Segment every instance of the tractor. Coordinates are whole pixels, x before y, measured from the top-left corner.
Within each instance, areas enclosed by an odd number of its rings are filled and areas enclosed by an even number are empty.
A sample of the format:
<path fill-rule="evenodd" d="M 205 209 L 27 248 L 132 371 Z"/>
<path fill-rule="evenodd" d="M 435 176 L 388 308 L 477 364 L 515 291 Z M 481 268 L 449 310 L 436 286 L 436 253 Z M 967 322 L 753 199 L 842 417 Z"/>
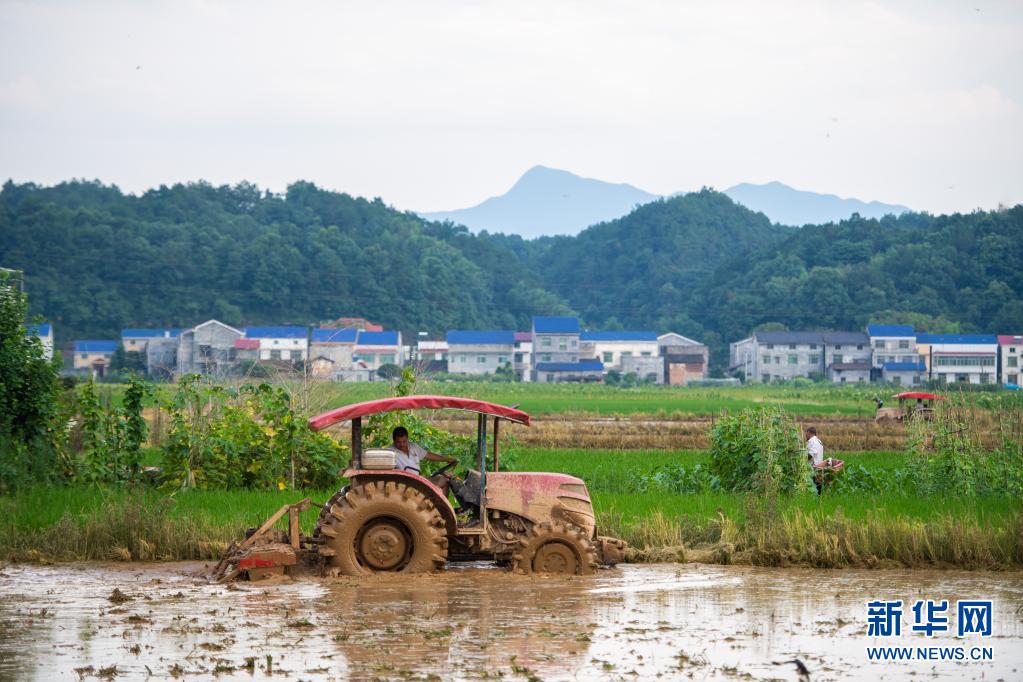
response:
<path fill-rule="evenodd" d="M 925 392 L 914 392 L 904 392 L 894 395 L 893 398 L 898 400 L 898 407 L 880 407 L 875 414 L 875 422 L 892 421 L 906 421 L 912 418 L 928 420 L 933 418 L 935 401 L 945 400 L 945 397 Z"/>
<path fill-rule="evenodd" d="M 292 570 L 299 564 L 314 565 L 326 574 L 356 576 L 390 572 L 421 573 L 441 570 L 447 562 L 492 561 L 521 573 L 587 575 L 599 565 L 612 566 L 624 559 L 626 544 L 619 539 L 598 535 L 592 505 L 585 483 L 577 477 L 554 473 L 500 472 L 498 432 L 503 421 L 529 426 L 531 417 L 518 409 L 477 400 L 444 396 L 420 395 L 368 401 L 345 406 L 308 419 L 308 426 L 316 431 L 350 420 L 352 461 L 342 475 L 348 482 L 322 506 L 311 538 L 298 534 L 298 513 L 314 505 L 309 499 L 284 507 L 241 543 L 233 546 L 213 572 L 219 581 L 244 576 L 255 579 Z M 446 476 L 458 506 L 457 510 L 438 486 L 417 472 L 396 470 L 396 454 L 392 449 L 362 447 L 362 419 L 376 414 L 417 409 L 455 409 L 476 413 L 476 455 L 479 469 L 469 468 L 462 479 L 453 475 L 454 462 L 433 474 Z M 273 531 L 273 524 L 285 514 L 289 514 L 289 533 Z M 487 471 L 488 442 L 491 447 L 491 470 Z"/>

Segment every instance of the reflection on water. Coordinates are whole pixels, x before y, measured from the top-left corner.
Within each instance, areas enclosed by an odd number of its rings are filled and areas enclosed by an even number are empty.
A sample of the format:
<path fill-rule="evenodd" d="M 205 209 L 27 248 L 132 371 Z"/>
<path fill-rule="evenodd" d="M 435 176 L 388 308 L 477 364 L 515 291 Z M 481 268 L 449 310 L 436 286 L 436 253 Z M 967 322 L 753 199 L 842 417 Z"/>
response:
<path fill-rule="evenodd" d="M 592 577 L 564 579 L 514 576 L 485 566 L 451 569 L 437 576 L 295 581 L 272 585 L 210 586 L 197 577 L 198 564 L 13 566 L 0 570 L 0 679 L 49 679 L 117 672 L 118 678 L 229 675 L 252 677 L 383 679 L 437 676 L 459 680 L 503 676 L 507 679 L 633 679 L 691 677 L 695 679 L 798 679 L 794 665 L 772 665 L 797 657 L 807 664 L 814 680 L 922 678 L 1023 679 L 1023 582 L 1019 573 L 773 569 L 685 565 L 624 566 Z M 901 599 L 910 603 L 917 599 L 995 599 L 994 636 L 982 643 L 995 649 L 993 662 L 868 663 L 864 649 L 870 645 L 945 646 L 978 642 L 910 634 L 907 623 L 900 641 L 873 641 L 865 636 L 865 603 L 868 599 Z M 109 599 L 115 587 L 128 599 Z"/>

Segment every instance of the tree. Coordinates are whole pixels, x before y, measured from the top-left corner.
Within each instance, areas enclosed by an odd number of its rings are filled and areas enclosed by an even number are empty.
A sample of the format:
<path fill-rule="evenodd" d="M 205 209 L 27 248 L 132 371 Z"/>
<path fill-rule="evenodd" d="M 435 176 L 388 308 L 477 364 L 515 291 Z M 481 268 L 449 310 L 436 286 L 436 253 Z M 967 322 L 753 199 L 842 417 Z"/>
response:
<path fill-rule="evenodd" d="M 57 418 L 60 387 L 56 362 L 47 361 L 40 338 L 26 333 L 25 321 L 28 308 L 28 298 L 6 275 L 0 274 L 0 493 L 27 482 L 54 479 L 59 473 L 58 460 L 61 430 Z"/>
<path fill-rule="evenodd" d="M 125 351 L 123 344 L 118 344 L 117 348 L 111 358 L 110 370 L 114 372 L 123 370 L 130 373 L 140 376 L 144 375 L 146 371 L 146 364 L 145 359 L 141 353 L 137 351 Z"/>

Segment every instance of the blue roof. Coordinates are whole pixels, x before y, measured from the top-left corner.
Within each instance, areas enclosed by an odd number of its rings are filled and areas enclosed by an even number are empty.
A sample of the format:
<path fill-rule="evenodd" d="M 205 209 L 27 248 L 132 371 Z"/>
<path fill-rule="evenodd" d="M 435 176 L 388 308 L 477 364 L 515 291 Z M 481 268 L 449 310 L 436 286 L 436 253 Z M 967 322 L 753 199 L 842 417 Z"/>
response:
<path fill-rule="evenodd" d="M 449 345 L 514 345 L 515 341 L 515 335 L 514 331 L 483 331 L 461 330 L 453 330 L 447 332 L 446 339 Z"/>
<path fill-rule="evenodd" d="M 994 335 L 980 334 L 917 334 L 917 343 L 936 344 L 997 344 L 997 337 Z"/>
<path fill-rule="evenodd" d="M 886 362 L 883 366 L 884 370 L 891 371 L 926 371 L 926 363 L 922 362 Z"/>
<path fill-rule="evenodd" d="M 533 329 L 534 333 L 554 334 L 571 334 L 578 333 L 580 329 L 578 318 L 574 317 L 533 317 Z"/>
<path fill-rule="evenodd" d="M 359 331 L 357 341 L 358 345 L 377 346 L 395 346 L 399 343 L 397 331 L 381 331 L 375 332 L 363 331 Z"/>
<path fill-rule="evenodd" d="M 872 337 L 912 337 L 916 335 L 913 326 L 909 325 L 867 325 L 867 334 Z"/>
<path fill-rule="evenodd" d="M 538 363 L 536 367 L 538 371 L 553 372 L 572 372 L 595 371 L 603 371 L 603 364 L 598 360 L 583 360 L 574 363 L 568 362 L 548 362 Z"/>
<path fill-rule="evenodd" d="M 307 327 L 299 326 L 277 326 L 275 327 L 247 327 L 243 330 L 246 338 L 307 338 L 308 331 Z"/>
<path fill-rule="evenodd" d="M 113 353 L 117 348 L 120 342 L 115 340 L 111 341 L 105 340 L 82 340 L 74 342 L 74 352 L 78 352 Z"/>
<path fill-rule="evenodd" d="M 315 343 L 356 343 L 358 332 L 356 328 L 319 328 L 312 331 L 312 341 Z"/>
<path fill-rule="evenodd" d="M 658 336 L 657 332 L 643 331 L 582 331 L 579 338 L 584 341 L 657 341 Z"/>
<path fill-rule="evenodd" d="M 122 330 L 121 335 L 122 338 L 176 338 L 180 333 L 182 329 L 167 328 L 169 329 L 159 328 L 127 328 Z"/>
<path fill-rule="evenodd" d="M 51 325 L 48 323 L 42 323 L 37 325 L 33 324 L 26 325 L 26 335 L 33 335 L 43 337 L 49 336 L 51 332 Z"/>

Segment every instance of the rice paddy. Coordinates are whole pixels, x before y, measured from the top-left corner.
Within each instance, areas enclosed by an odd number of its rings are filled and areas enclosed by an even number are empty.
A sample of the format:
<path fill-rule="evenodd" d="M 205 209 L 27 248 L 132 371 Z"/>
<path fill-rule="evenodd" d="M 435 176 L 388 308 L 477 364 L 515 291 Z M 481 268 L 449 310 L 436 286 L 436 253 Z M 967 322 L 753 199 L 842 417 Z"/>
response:
<path fill-rule="evenodd" d="M 536 416 L 533 427 L 502 430 L 502 469 L 569 473 L 586 481 L 603 532 L 620 536 L 633 544 L 632 561 L 681 560 L 834 566 L 928 566 L 948 564 L 969 568 L 1023 566 L 1023 501 L 1007 495 L 916 495 L 907 484 L 908 434 L 902 423 L 873 424 L 873 387 L 848 386 L 687 388 L 651 387 L 624 389 L 600 386 L 420 382 L 416 392 L 469 396 L 518 406 Z M 335 491 L 184 490 L 169 494 L 144 486 L 80 486 L 30 487 L 0 498 L 0 559 L 20 561 L 209 559 L 282 506 L 307 496 L 322 503 Z M 846 460 L 846 477 L 822 495 L 796 495 L 767 500 L 721 490 L 710 472 L 707 433 L 719 413 L 765 404 L 780 405 L 801 424 L 818 424 L 827 454 Z M 301 386 L 302 413 L 310 414 L 343 404 L 389 395 L 390 385 L 383 383 Z M 159 465 L 161 441 L 160 410 L 152 409 L 148 415 L 153 428 L 144 463 Z M 473 422 L 458 413 L 440 413 L 433 423 L 455 432 L 468 432 Z M 978 440 L 1001 438 L 988 409 L 979 410 Z M 995 407 L 1016 406 L 1017 396 L 984 396 Z M 314 508 L 302 516 L 303 531 L 311 532 L 318 511 Z M 117 402 L 119 387 L 104 387 L 106 401 Z"/>

